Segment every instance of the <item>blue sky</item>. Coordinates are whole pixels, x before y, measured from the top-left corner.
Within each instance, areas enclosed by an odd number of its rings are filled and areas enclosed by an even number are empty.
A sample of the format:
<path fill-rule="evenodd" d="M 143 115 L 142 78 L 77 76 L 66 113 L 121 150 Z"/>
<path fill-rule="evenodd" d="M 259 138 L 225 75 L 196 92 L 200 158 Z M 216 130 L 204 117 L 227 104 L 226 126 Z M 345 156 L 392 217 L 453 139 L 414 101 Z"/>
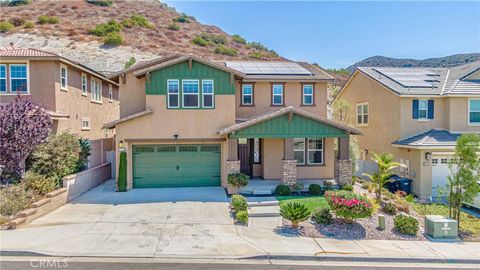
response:
<path fill-rule="evenodd" d="M 262 2 L 250 1 L 165 1 L 168 5 L 197 18 L 200 22 L 218 26 L 230 34 L 239 34 L 250 41 L 258 41 L 273 49 L 286 58 L 311 62 L 330 68 L 346 67 L 369 56 L 382 55 L 391 57 L 420 59 L 432 57 L 439 57 L 459 53 L 480 52 L 480 2 L 397 2 L 387 1 L 367 2 L 363 1 L 351 2 L 323 2 L 309 1 L 305 2 L 267 1 Z"/>

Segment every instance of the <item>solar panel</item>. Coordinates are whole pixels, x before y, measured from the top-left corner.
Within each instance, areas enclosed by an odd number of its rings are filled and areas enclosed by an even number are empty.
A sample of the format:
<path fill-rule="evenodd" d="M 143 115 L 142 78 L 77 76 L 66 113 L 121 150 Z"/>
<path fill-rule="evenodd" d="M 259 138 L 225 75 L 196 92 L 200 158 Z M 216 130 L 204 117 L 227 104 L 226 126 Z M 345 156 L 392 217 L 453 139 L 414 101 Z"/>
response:
<path fill-rule="evenodd" d="M 234 62 L 226 62 L 226 66 L 230 68 L 235 69 L 242 72 L 247 74 L 260 75 L 309 75 L 313 74 L 301 66 L 297 63 L 291 62 L 265 62 L 243 61 L 236 61 Z"/>
<path fill-rule="evenodd" d="M 435 87 L 432 80 L 432 76 L 438 76 L 440 75 L 432 71 L 426 69 L 416 68 L 376 68 L 375 70 L 385 76 L 406 87 L 418 87 L 423 88 L 430 87 L 428 88 Z"/>

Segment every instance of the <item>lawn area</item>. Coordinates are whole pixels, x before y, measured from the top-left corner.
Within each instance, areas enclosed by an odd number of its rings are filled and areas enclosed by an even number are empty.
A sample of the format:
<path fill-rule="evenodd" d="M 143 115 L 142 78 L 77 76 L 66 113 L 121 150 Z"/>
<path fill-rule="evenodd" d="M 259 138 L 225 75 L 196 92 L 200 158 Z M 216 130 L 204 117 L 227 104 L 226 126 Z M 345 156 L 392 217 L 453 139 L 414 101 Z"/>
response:
<path fill-rule="evenodd" d="M 305 205 L 311 211 L 319 207 L 322 208 L 329 208 L 329 206 L 327 202 L 323 196 L 277 196 L 276 198 L 279 202 L 280 206 L 289 202 L 299 202 Z"/>
<path fill-rule="evenodd" d="M 468 235 L 468 238 L 473 238 L 477 239 L 480 238 L 480 219 L 466 213 L 462 212 L 461 211 L 460 227 L 460 231 Z M 421 215 L 437 215 L 448 216 L 448 212 L 449 210 L 448 206 L 440 204 L 433 204 L 429 205 L 425 205 L 414 203 L 412 205 L 416 212 Z"/>

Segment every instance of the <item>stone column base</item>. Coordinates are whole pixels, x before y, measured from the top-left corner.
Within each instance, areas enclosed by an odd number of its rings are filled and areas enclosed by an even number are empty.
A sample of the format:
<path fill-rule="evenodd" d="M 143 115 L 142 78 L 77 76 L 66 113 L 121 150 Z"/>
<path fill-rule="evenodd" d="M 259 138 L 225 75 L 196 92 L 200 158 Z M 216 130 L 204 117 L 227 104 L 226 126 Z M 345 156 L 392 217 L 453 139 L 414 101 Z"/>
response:
<path fill-rule="evenodd" d="M 295 184 L 297 181 L 297 161 L 295 160 L 282 160 L 282 181 L 284 184 L 291 185 Z"/>
<path fill-rule="evenodd" d="M 240 173 L 240 160 L 230 160 L 226 161 L 226 170 L 227 174 Z"/>
<path fill-rule="evenodd" d="M 336 160 L 335 165 L 335 179 L 339 185 L 344 185 L 351 184 L 352 182 L 352 171 L 353 165 L 351 160 L 349 159 L 339 159 L 341 160 Z"/>

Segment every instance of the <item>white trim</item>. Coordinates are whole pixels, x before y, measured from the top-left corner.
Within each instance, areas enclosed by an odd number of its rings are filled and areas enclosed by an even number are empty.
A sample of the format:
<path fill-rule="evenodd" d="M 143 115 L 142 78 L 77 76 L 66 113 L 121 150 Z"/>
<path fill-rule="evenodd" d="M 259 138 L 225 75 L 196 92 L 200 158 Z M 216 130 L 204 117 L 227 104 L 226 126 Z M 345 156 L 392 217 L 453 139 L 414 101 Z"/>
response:
<path fill-rule="evenodd" d="M 306 138 L 306 144 L 307 150 L 306 154 L 307 164 L 310 165 L 322 165 L 326 162 L 324 162 L 324 158 L 325 140 L 322 138 Z M 318 152 L 320 151 L 321 153 L 321 157 L 322 161 L 320 163 L 310 162 L 309 157 L 310 157 L 309 154 L 311 152 Z M 322 148 L 320 149 L 310 149 L 310 140 L 321 140 L 322 144 Z"/>
<path fill-rule="evenodd" d="M 12 90 L 12 84 L 11 67 L 14 66 L 25 66 L 26 68 L 26 73 L 27 87 L 27 91 L 23 91 L 20 93 L 24 94 L 28 94 L 30 93 L 30 89 L 29 70 L 29 62 L 25 63 L 22 63 L 8 64 L 9 68 L 8 70 L 9 84 L 10 82 L 9 88 L 9 92 L 12 94 L 17 94 L 17 92 Z M 22 78 L 14 78 L 17 79 L 24 79 Z"/>
<path fill-rule="evenodd" d="M 90 118 L 82 118 L 81 121 L 81 129 L 82 131 L 86 131 L 91 129 L 91 125 Z M 84 128 L 84 122 L 89 124 L 87 125 L 89 126 L 85 126 Z"/>
<path fill-rule="evenodd" d="M 433 149 L 431 150 L 438 149 L 447 149 L 445 150 L 451 149 L 455 149 L 455 147 L 454 145 L 450 146 L 414 146 L 408 145 L 390 144 L 394 147 L 402 148 L 413 149 L 420 149 L 424 150 Z"/>
<path fill-rule="evenodd" d="M 283 100 L 285 88 L 284 90 L 284 84 L 273 84 L 272 87 L 272 105 L 284 105 L 284 100 Z M 280 94 L 275 94 L 275 88 L 276 86 L 280 86 L 282 90 L 282 93 Z M 275 96 L 280 96 L 281 100 L 281 103 L 275 103 Z"/>
<path fill-rule="evenodd" d="M 102 104 L 102 81 L 93 77 L 91 77 L 91 101 L 94 103 Z M 95 81 L 99 87 L 99 93 L 98 93 L 97 92 L 97 88 L 93 86 L 93 82 Z M 99 95 L 99 100 L 94 98 L 97 94 L 100 94 Z"/>
<path fill-rule="evenodd" d="M 480 126 L 480 122 L 478 123 L 471 123 L 470 120 L 470 114 L 471 112 L 470 107 L 470 103 L 473 99 L 473 101 L 479 101 L 480 103 L 480 98 L 469 98 L 467 102 L 468 102 L 467 117 L 467 126 Z M 477 112 L 476 110 L 475 112 Z M 480 112 L 479 110 L 478 112 Z"/>
<path fill-rule="evenodd" d="M 355 120 L 356 126 L 361 127 L 368 127 L 368 125 L 370 121 L 369 112 L 370 114 L 369 102 L 360 102 L 362 103 L 357 103 L 355 108 L 356 110 L 355 112 L 356 118 Z M 365 104 L 367 107 L 367 112 L 365 115 L 364 111 L 364 108 Z M 364 116 L 366 115 L 368 120 L 367 120 L 366 124 L 364 121 Z M 358 108 L 361 107 L 361 114 L 358 113 Z M 358 122 L 358 117 L 361 116 L 361 123 Z"/>
<path fill-rule="evenodd" d="M 242 84 L 241 93 L 241 105 L 248 106 L 252 106 L 253 104 L 253 84 L 249 83 L 245 83 L 247 84 Z M 251 91 L 251 93 L 249 94 L 244 94 L 244 88 L 245 86 L 249 86 Z M 250 103 L 245 103 L 244 100 L 244 96 L 251 96 Z"/>
<path fill-rule="evenodd" d="M 305 153 L 307 148 L 307 145 L 306 138 L 294 138 L 293 141 L 293 150 L 294 154 L 295 154 L 295 152 L 302 152 L 303 154 L 303 162 L 301 163 L 300 164 L 297 160 L 297 165 L 305 165 L 306 163 L 306 157 Z M 295 139 L 302 140 L 303 140 L 303 150 L 295 150 Z M 296 156 L 294 155 L 294 157 Z"/>
<path fill-rule="evenodd" d="M 82 96 L 87 96 L 88 94 L 88 77 L 86 73 L 81 73 L 81 92 Z M 83 87 L 85 86 L 85 92 L 83 88 Z M 82 80 L 85 78 L 85 81 Z"/>
<path fill-rule="evenodd" d="M 314 85 L 312 84 L 303 84 L 302 89 L 302 105 L 314 105 Z M 312 93 L 310 94 L 305 94 L 305 86 L 310 86 L 312 90 Z M 309 103 L 305 103 L 305 98 L 306 96 L 310 96 L 311 98 L 311 102 Z"/>
<path fill-rule="evenodd" d="M 60 64 L 60 89 L 66 91 L 68 91 L 68 69 L 66 65 Z M 62 80 L 63 78 L 62 73 L 62 69 L 65 69 L 65 86 L 63 86 Z"/>
<path fill-rule="evenodd" d="M 181 89 L 180 83 L 178 79 L 168 79 L 167 82 L 167 108 L 179 108 L 180 106 L 180 87 Z M 178 89 L 177 90 L 178 92 L 176 93 L 177 97 L 177 106 L 171 106 L 170 103 L 170 95 L 174 95 L 169 92 L 169 82 L 176 82 L 177 84 Z"/>
<path fill-rule="evenodd" d="M 202 80 L 202 107 L 205 108 L 215 108 L 215 103 L 214 86 L 214 80 L 212 79 L 205 79 L 207 80 Z M 204 82 L 210 82 L 211 80 L 212 88 L 212 93 L 209 93 L 205 94 L 203 90 L 204 90 Z M 204 101 L 204 96 L 207 95 L 213 96 L 212 97 L 212 105 L 210 106 L 205 106 Z"/>
<path fill-rule="evenodd" d="M 113 87 L 110 83 L 108 86 L 108 92 L 109 102 L 113 102 Z"/>
<path fill-rule="evenodd" d="M 201 103 L 200 96 L 200 90 L 201 92 L 200 86 L 200 82 L 197 78 L 197 80 L 193 79 L 182 79 L 182 88 L 181 86 L 182 92 L 182 108 L 200 108 L 200 101 Z M 184 82 L 186 81 L 196 81 L 198 87 L 197 92 L 196 94 L 190 93 L 184 93 Z M 184 101 L 185 100 L 184 97 L 186 95 L 196 95 L 197 97 L 197 106 L 185 106 Z"/>
<path fill-rule="evenodd" d="M 421 121 L 425 121 L 434 120 L 428 118 L 429 108 L 429 104 L 428 99 L 418 99 L 418 108 L 417 112 L 418 118 L 414 120 Z M 420 104 L 422 101 L 426 102 L 426 108 L 424 109 L 425 111 L 425 117 L 420 117 Z M 422 110 L 423 112 L 423 109 Z"/>
<path fill-rule="evenodd" d="M 0 94 L 4 94 L 8 93 L 7 82 L 7 76 L 8 78 L 7 74 L 8 72 L 7 68 L 7 64 L 0 64 L 0 68 L 1 67 L 3 66 L 5 69 L 5 77 L 0 77 L 0 81 L 1 79 L 5 80 L 5 90 L 3 91 L 2 92 L 0 88 Z"/>

